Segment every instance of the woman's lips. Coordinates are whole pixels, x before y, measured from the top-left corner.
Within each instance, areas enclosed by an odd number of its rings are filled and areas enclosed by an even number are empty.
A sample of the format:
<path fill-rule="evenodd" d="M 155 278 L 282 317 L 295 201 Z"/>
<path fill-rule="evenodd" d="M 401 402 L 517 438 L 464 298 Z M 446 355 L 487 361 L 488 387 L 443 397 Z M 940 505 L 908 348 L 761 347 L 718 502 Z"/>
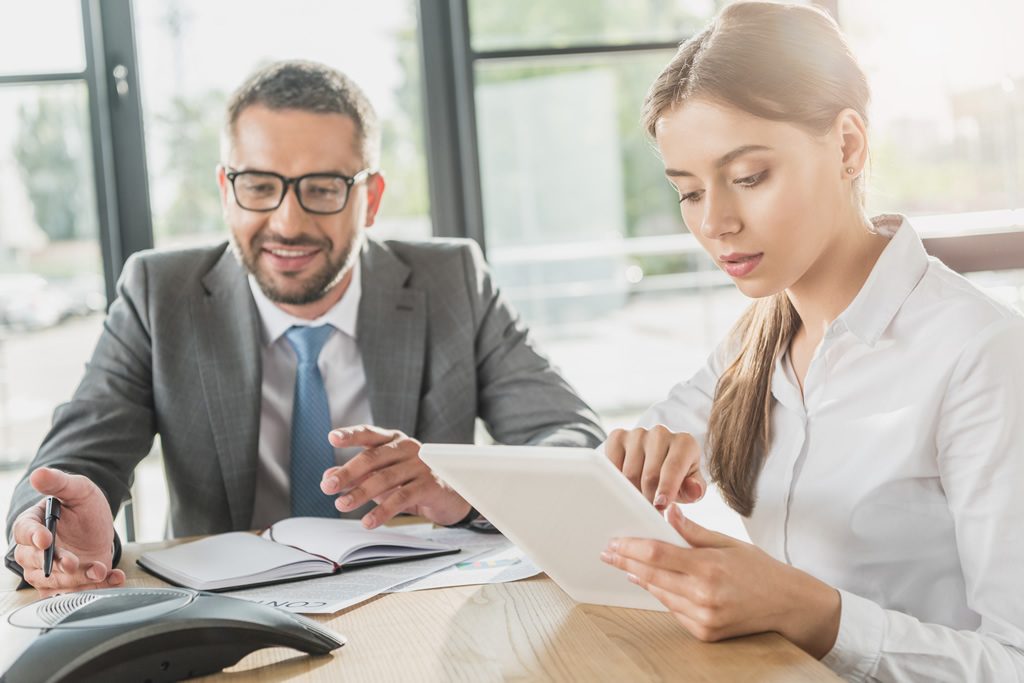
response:
<path fill-rule="evenodd" d="M 749 275 L 760 263 L 764 253 L 758 253 L 756 254 L 731 254 L 720 257 L 723 269 L 732 277 L 739 278 Z"/>

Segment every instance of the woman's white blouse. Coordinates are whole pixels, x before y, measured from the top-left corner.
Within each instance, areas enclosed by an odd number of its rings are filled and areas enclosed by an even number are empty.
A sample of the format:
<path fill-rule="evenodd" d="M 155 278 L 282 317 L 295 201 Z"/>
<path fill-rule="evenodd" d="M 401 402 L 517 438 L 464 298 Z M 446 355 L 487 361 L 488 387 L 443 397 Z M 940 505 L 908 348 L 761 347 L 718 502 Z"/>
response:
<path fill-rule="evenodd" d="M 856 298 L 828 329 L 808 368 L 802 397 L 787 357 L 778 360 L 772 382 L 771 445 L 758 481 L 756 507 L 745 523 L 751 540 L 774 557 L 810 573 L 842 591 L 840 636 L 824 662 L 848 680 L 965 681 L 1024 681 L 1024 317 L 993 300 L 926 253 L 911 225 L 902 221 Z M 727 341 L 692 379 L 680 384 L 641 418 L 641 426 L 659 424 L 692 434 L 703 444 L 716 381 L 725 366 Z"/>

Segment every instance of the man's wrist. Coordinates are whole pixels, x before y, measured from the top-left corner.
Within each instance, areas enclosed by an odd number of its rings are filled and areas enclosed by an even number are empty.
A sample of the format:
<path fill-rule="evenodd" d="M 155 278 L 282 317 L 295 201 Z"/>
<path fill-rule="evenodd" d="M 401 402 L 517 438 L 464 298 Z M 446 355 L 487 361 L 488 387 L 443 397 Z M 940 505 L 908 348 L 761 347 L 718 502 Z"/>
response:
<path fill-rule="evenodd" d="M 24 582 L 24 571 L 20 564 L 14 559 L 16 544 L 12 541 L 4 558 L 5 567 L 18 576 L 21 577 L 23 585 L 19 586 L 19 588 L 27 586 Z"/>
<path fill-rule="evenodd" d="M 468 528 L 474 521 L 481 516 L 471 504 L 469 510 L 464 517 L 454 523 L 443 525 L 448 528 Z"/>

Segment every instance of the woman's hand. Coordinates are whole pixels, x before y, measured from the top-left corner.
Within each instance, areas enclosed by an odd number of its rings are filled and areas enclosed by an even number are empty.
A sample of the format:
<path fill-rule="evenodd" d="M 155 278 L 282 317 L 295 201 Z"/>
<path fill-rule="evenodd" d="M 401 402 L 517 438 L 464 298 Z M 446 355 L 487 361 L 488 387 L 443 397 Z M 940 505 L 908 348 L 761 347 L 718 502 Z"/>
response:
<path fill-rule="evenodd" d="M 608 458 L 659 510 L 663 510 L 672 502 L 692 503 L 700 500 L 708 487 L 700 470 L 700 446 L 690 434 L 673 432 L 663 425 L 657 425 L 649 429 L 639 428 L 628 430 L 619 429 L 612 431 L 605 445 L 605 451 Z"/>
<path fill-rule="evenodd" d="M 686 548 L 647 539 L 625 538 L 611 540 L 602 560 L 628 573 L 628 578 L 648 591 L 670 610 L 689 633 L 703 641 L 715 641 L 732 637 L 775 630 L 816 658 L 823 658 L 832 648 L 838 633 L 840 617 L 840 595 L 834 588 L 797 569 L 776 560 L 755 546 L 706 529 L 685 518 L 677 506 L 672 505 L 666 517 L 691 548 Z"/>

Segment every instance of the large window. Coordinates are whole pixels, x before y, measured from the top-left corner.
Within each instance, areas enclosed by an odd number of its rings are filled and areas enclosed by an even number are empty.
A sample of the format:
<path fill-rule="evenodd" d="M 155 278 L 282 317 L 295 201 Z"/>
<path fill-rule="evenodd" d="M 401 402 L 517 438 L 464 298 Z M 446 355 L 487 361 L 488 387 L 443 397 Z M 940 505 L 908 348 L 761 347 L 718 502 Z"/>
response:
<path fill-rule="evenodd" d="M 15 19 L 0 23 L 0 216 L 0 467 L 20 465 L 32 456 L 49 427 L 54 406 L 70 397 L 98 335 L 106 305 L 93 168 L 93 157 L 81 16 L 78 2 L 63 1 L 53 7 L 31 4 L 18 6 Z M 38 35 L 23 30 L 25 26 L 42 24 L 44 16 L 52 30 Z"/>
<path fill-rule="evenodd" d="M 344 71 L 363 87 L 382 119 L 384 142 L 382 165 L 389 187 L 374 234 L 382 237 L 423 238 L 431 236 L 421 115 L 416 10 L 412 0 L 384 0 L 368 4 L 308 0 L 284 3 L 267 0 L 235 0 L 213 3 L 189 0 L 166 3 L 135 3 L 145 128 L 156 245 L 161 247 L 219 242 L 226 238 L 214 175 L 219 158 L 219 135 L 228 94 L 255 69 L 277 59 L 299 58 L 322 62 Z"/>

